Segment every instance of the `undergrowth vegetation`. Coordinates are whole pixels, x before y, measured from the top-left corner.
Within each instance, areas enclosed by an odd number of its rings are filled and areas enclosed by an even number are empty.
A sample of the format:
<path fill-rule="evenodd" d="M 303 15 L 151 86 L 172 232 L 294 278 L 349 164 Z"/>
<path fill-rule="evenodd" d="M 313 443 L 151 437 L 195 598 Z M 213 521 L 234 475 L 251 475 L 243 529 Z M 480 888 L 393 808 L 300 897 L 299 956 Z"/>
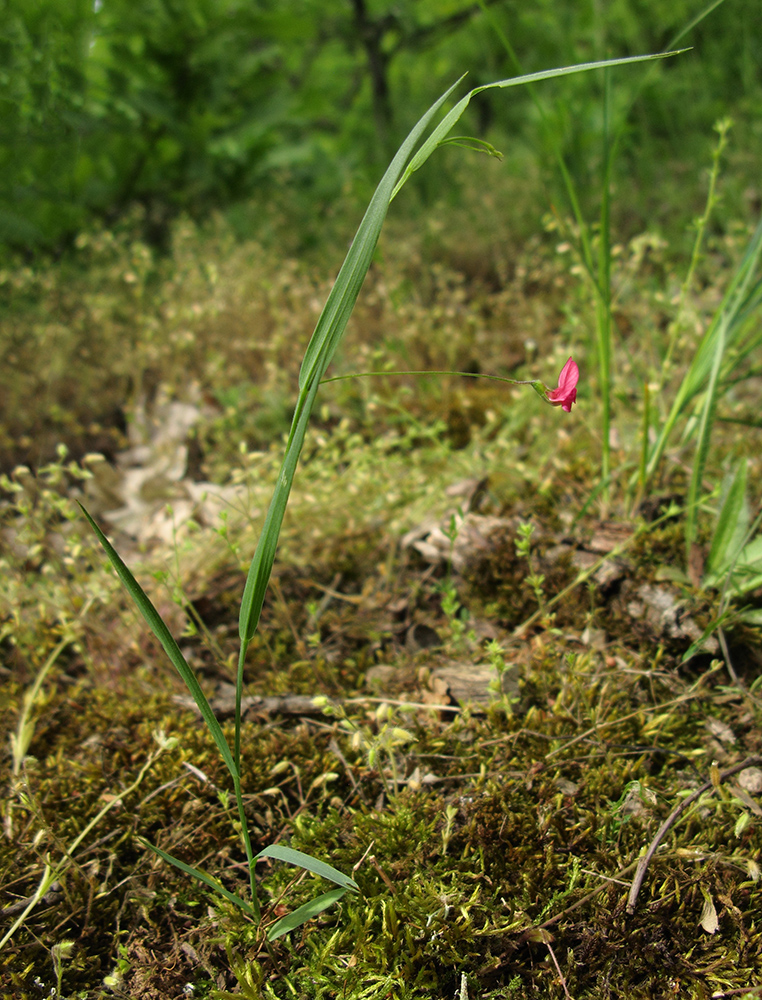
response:
<path fill-rule="evenodd" d="M 293 346 L 306 342 L 330 286 L 331 267 L 301 264 L 295 259 L 280 259 L 254 242 L 237 243 L 221 218 L 201 230 L 187 219 L 174 229 L 170 256 L 157 258 L 125 228 L 82 235 L 74 258 L 62 265 L 8 268 L 0 274 L 5 302 L 0 405 L 0 458 L 6 472 L 21 464 L 36 468 L 54 459 L 62 441 L 74 459 L 96 450 L 111 458 L 127 446 L 127 422 L 161 396 L 198 405 L 200 418 L 193 428 L 194 460 L 202 475 L 217 478 L 235 465 L 240 447 L 256 450 L 269 447 L 288 427 L 300 359 Z M 544 375 L 552 379 L 570 343 L 582 364 L 593 362 L 589 353 L 590 299 L 569 234 L 572 224 L 548 216 L 538 221 L 540 232 L 517 249 L 506 234 L 468 260 L 445 240 L 433 262 L 431 238 L 392 219 L 336 361 L 337 371 L 442 369 L 528 376 L 542 358 Z M 328 426 L 342 419 L 366 434 L 414 418 L 446 420 L 454 445 L 463 444 L 490 413 L 509 420 L 511 395 L 504 386 L 452 376 L 421 379 L 396 375 L 381 379 L 335 383 L 322 390 L 318 425 Z M 629 436 L 636 434 L 638 376 L 658 368 L 661 335 L 673 319 L 686 262 L 656 231 L 613 245 L 614 319 L 625 353 L 617 373 L 618 421 L 632 419 Z M 748 222 L 727 220 L 709 236 L 684 308 L 681 354 L 707 322 L 752 233 Z M 743 385 L 722 405 L 724 418 L 753 417 L 753 400 L 744 407 Z"/>
<path fill-rule="evenodd" d="M 120 500 L 109 464 L 88 455 L 79 463 L 64 455 L 4 480 L 4 730 L 15 734 L 20 717 L 30 728 L 15 765 L 7 758 L 3 851 L 5 906 L 33 896 L 45 864 L 57 865 L 55 881 L 6 948 L 6 996 L 42 996 L 56 980 L 51 947 L 75 942 L 61 963 L 64 996 L 96 996 L 101 988 L 132 998 L 236 990 L 250 996 L 454 995 L 465 973 L 469 996 L 563 996 L 554 954 L 570 996 L 667 996 L 674 987 L 696 996 L 752 984 L 758 976 L 759 849 L 754 784 L 706 792 L 650 867 L 638 911 L 630 918 L 623 905 L 638 857 L 664 817 L 710 770 L 761 752 L 756 695 L 732 687 L 721 665 L 706 653 L 678 666 L 692 638 L 648 607 L 631 608 L 643 586 L 663 588 L 663 569 L 681 564 L 683 539 L 680 516 L 662 517 L 687 482 L 679 451 L 665 465 L 647 521 L 617 517 L 627 547 L 611 562 L 618 571 L 572 584 L 608 552 L 596 551 L 601 515 L 588 503 L 595 474 L 595 429 L 584 416 L 589 386 L 568 424 L 520 390 L 456 376 L 427 380 L 395 376 L 327 385 L 284 527 L 272 591 L 245 675 L 250 710 L 243 734 L 246 805 L 258 843 L 286 835 L 289 844 L 353 873 L 363 896 L 289 943 L 263 947 L 231 904 L 217 903 L 141 848 L 139 837 L 225 878 L 234 893 L 246 883 L 239 851 L 226 829 L 231 807 L 219 761 L 153 643 L 144 637 L 72 502 L 79 495 L 102 517 Z M 140 578 L 173 628 L 222 718 L 235 670 L 235 602 L 279 467 L 278 437 L 266 446 L 262 420 L 285 421 L 282 402 L 297 374 L 284 345 L 313 321 L 321 284 L 294 265 L 253 269 L 254 246 L 219 255 L 215 306 L 201 296 L 205 245 L 186 223 L 177 233 L 173 306 L 154 340 L 165 378 L 153 387 L 140 343 L 134 353 L 148 412 L 165 397 L 194 401 L 195 478 L 220 493 L 223 520 L 199 508 L 175 521 L 168 543 L 142 541 Z M 552 346 L 561 329 L 572 344 L 587 303 L 572 255 L 552 228 L 509 265 L 501 288 L 469 281 L 442 263 L 418 282 L 416 255 L 385 245 L 354 319 L 342 364 L 386 368 L 470 366 L 522 375 L 538 356 L 553 374 L 562 359 Z M 667 325 L 680 267 L 662 241 L 649 236 L 614 251 L 624 281 L 616 312 L 631 341 Z M 739 224 L 712 241 L 700 272 L 714 275 L 688 300 L 696 324 L 705 323 L 749 231 Z M 432 564 L 402 538 L 455 522 L 452 550 L 473 517 L 499 521 L 492 533 L 463 545 L 467 563 L 454 576 L 448 549 Z M 250 383 L 240 381 L 236 295 L 258 303 L 277 334 L 249 354 Z M 693 619 L 698 635 L 716 611 L 717 593 L 686 587 L 673 620 Z M 750 684 L 758 667 L 753 626 L 736 626 L 728 635 L 735 667 Z M 546 602 L 571 588 L 524 632 L 519 627 L 540 609 L 526 559 L 516 551 L 521 519 L 534 525 L 529 556 Z M 450 695 L 452 673 L 481 671 L 484 699 L 475 712 Z M 753 491 L 760 475 L 749 435 L 728 422 L 719 456 L 748 456 Z M 190 474 L 187 470 L 148 493 L 154 511 L 179 502 Z M 298 904 L 302 890 L 276 869 L 264 881 L 276 917 L 282 891 Z M 124 800 L 120 798 L 157 748 L 152 732 L 177 737 Z M 114 803 L 70 857 L 67 846 L 110 803 Z M 709 899 L 721 929 L 710 934 L 699 924 Z M 638 431 L 621 419 L 617 457 Z M 429 336 L 433 312 L 450 336 L 441 344 Z M 178 347 L 174 315 L 194 334 Z M 135 254 L 112 249 L 116 274 Z M 49 661 L 33 703 L 24 696 Z M 330 699 L 322 713 L 308 706 L 316 693 Z M 741 394 L 725 404 L 729 418 L 745 404 Z M 82 366 L 83 403 L 95 391 Z M 455 584 L 455 606 L 443 600 L 448 579 Z M 68 440 L 75 453 L 86 446 L 76 431 Z M 705 546 L 712 526 L 709 517 L 700 523 Z M 288 697 L 307 696 L 290 715 Z M 169 279 L 152 293 L 169 299 Z"/>
<path fill-rule="evenodd" d="M 364 375 L 320 384 L 339 336 L 320 311 L 342 293 L 340 241 L 305 259 L 235 236 L 229 217 L 175 221 L 161 253 L 145 241 L 141 214 L 80 232 L 70 253 L 50 262 L 8 262 L 0 274 L 3 320 L 0 342 L 0 730 L 10 736 L 0 762 L 0 994 L 5 998 L 335 998 L 720 998 L 758 995 L 762 972 L 762 721 L 758 410 L 762 232 L 755 217 L 723 213 L 723 159 L 733 132 L 723 119 L 708 166 L 708 199 L 691 233 L 615 232 L 605 148 L 601 220 L 589 225 L 579 211 L 537 211 L 532 239 L 512 239 L 506 206 L 521 183 L 501 181 L 499 163 L 485 159 L 453 227 L 438 208 L 411 222 L 396 202 L 329 376 Z M 547 390 L 571 354 L 582 375 L 562 413 Z M 292 497 L 287 463 L 301 432 L 305 439 Z M 285 491 L 283 527 L 272 532 L 267 506 Z M 130 571 L 86 522 L 80 504 L 101 524 Z M 262 540 L 279 548 L 270 578 Z M 378 188 L 388 200 L 396 180 L 391 171 Z M 135 614 L 136 602 L 162 646 Z"/>

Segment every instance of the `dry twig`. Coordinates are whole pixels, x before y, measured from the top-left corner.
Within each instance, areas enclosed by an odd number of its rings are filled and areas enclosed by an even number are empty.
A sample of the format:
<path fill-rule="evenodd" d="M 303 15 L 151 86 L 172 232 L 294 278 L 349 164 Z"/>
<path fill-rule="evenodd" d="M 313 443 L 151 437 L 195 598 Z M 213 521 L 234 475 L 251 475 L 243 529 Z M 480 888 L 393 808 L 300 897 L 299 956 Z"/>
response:
<path fill-rule="evenodd" d="M 704 793 L 719 783 L 747 768 L 762 763 L 762 756 L 755 755 L 747 758 L 740 763 L 720 773 L 714 780 L 710 779 L 683 800 L 670 814 L 660 827 L 652 841 L 645 855 L 639 859 L 637 868 L 628 897 L 627 912 L 631 916 L 635 910 L 639 894 L 648 866 L 664 837 L 682 813 Z"/>

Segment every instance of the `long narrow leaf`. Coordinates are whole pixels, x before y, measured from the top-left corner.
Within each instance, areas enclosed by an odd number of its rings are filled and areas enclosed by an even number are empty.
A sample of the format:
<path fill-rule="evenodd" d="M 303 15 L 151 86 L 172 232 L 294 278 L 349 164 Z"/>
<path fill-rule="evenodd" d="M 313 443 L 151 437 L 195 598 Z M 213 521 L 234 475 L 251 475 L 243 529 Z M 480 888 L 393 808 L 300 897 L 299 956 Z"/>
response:
<path fill-rule="evenodd" d="M 611 274 L 610 227 L 611 171 L 613 162 L 609 132 L 610 96 L 610 72 L 604 70 L 602 176 L 601 180 L 602 194 L 601 199 L 597 274 L 596 317 L 596 335 L 599 376 L 598 392 L 601 400 L 601 478 L 606 481 L 610 474 L 611 372 Z M 603 494 L 604 505 L 608 506 L 609 492 L 607 488 Z"/>
<path fill-rule="evenodd" d="M 270 845 L 262 850 L 254 859 L 265 858 L 270 858 L 283 861 L 287 863 L 301 867 L 313 873 L 326 878 L 340 886 L 345 890 L 359 891 L 359 887 L 353 879 L 340 872 L 332 866 L 300 851 L 279 845 Z"/>
<path fill-rule="evenodd" d="M 753 276 L 753 271 L 762 248 L 762 223 L 758 229 L 759 236 L 755 239 L 757 252 L 752 258 L 745 257 L 738 269 L 718 311 L 713 318 L 698 348 L 679 390 L 676 400 L 684 411 L 687 403 L 702 391 L 711 372 L 715 357 L 717 340 L 722 336 L 726 341 L 726 347 L 734 346 L 743 332 L 753 311 L 748 300 L 748 286 Z"/>
<path fill-rule="evenodd" d="M 728 609 L 726 609 L 710 622 L 699 637 L 694 641 L 684 653 L 681 658 L 681 662 L 685 663 L 702 650 L 707 640 L 720 628 L 724 627 L 730 622 L 737 620 L 737 613 Z"/>
<path fill-rule="evenodd" d="M 743 548 L 734 567 L 731 567 L 731 584 L 730 589 L 733 594 L 738 594 L 757 589 L 762 583 L 762 538 L 755 538 Z"/>
<path fill-rule="evenodd" d="M 748 529 L 749 515 L 746 494 L 747 472 L 748 464 L 745 458 L 740 462 L 727 487 L 720 508 L 706 565 L 707 577 L 729 568 L 736 556 Z"/>
<path fill-rule="evenodd" d="M 744 609 L 738 613 L 738 619 L 749 624 L 760 626 L 762 623 L 762 609 L 748 608 L 750 609 Z"/>
<path fill-rule="evenodd" d="M 762 582 L 762 537 L 756 536 L 762 522 L 762 510 L 747 529 L 740 543 L 736 544 L 731 562 L 722 567 L 721 571 L 706 577 L 703 582 L 705 586 L 721 588 L 721 608 L 725 609 L 732 598 L 759 587 Z"/>
<path fill-rule="evenodd" d="M 407 161 L 431 120 L 455 87 L 456 82 L 423 116 L 404 141 L 376 189 L 322 312 L 305 353 L 299 376 L 300 392 L 287 445 L 286 454 L 258 545 L 248 574 L 240 609 L 239 628 L 243 655 L 239 661 L 239 688 L 246 646 L 256 630 L 275 555 L 280 529 L 319 383 L 337 348 L 370 265 L 395 185 Z"/>
<path fill-rule="evenodd" d="M 470 91 L 444 118 L 411 160 L 393 192 L 393 198 L 411 175 L 422 166 L 447 135 L 460 118 L 475 95 L 491 89 L 501 89 L 533 83 L 548 79 L 601 68 L 657 60 L 679 54 L 688 50 L 682 49 L 667 52 L 600 61 L 530 73 L 480 86 Z"/>
<path fill-rule="evenodd" d="M 305 390 L 315 378 L 322 378 L 341 338 L 370 264 L 397 181 L 418 142 L 436 113 L 458 84 L 459 79 L 434 103 L 416 124 L 398 150 L 376 189 L 328 298 L 306 351 L 300 371 L 299 388 Z"/>
<path fill-rule="evenodd" d="M 725 1 L 723 0 L 711 0 L 711 2 L 672 38 L 668 46 L 670 48 L 677 44 L 711 13 Z"/>
<path fill-rule="evenodd" d="M 300 393 L 288 441 L 286 455 L 254 557 L 248 574 L 240 609 L 239 630 L 242 646 L 238 672 L 237 689 L 242 686 L 243 660 L 247 647 L 257 627 L 274 559 L 281 526 L 319 381 L 324 374 L 340 341 L 370 264 L 390 202 L 412 172 L 421 166 L 450 131 L 475 94 L 494 88 L 506 88 L 602 67 L 621 65 L 665 58 L 677 52 L 669 52 L 589 63 L 525 75 L 476 88 L 460 101 L 413 156 L 414 150 L 436 112 L 449 97 L 457 83 L 438 99 L 419 121 L 402 144 L 376 190 L 322 312 L 303 359 L 299 379 Z"/>
<path fill-rule="evenodd" d="M 122 582 L 147 623 L 159 641 L 188 688 L 225 762 L 233 776 L 237 776 L 237 768 L 227 741 L 206 697 L 203 692 L 194 673 L 186 661 L 175 640 L 150 600 L 100 528 L 85 508 L 80 504 L 81 509 Z"/>
<path fill-rule="evenodd" d="M 296 910 L 277 921 L 269 930 L 267 936 L 268 941 L 273 941 L 296 929 L 340 900 L 346 894 L 346 889 L 339 888 L 327 892 L 304 904 Z"/>
<path fill-rule="evenodd" d="M 691 550 L 694 538 L 699 498 L 701 493 L 704 473 L 716 408 L 718 381 L 726 345 L 725 325 L 720 323 L 719 334 L 715 344 L 715 353 L 701 416 L 699 431 L 688 494 L 685 527 L 686 565 L 690 564 Z"/>
<path fill-rule="evenodd" d="M 756 307 L 760 304 L 758 294 L 759 281 L 754 279 L 762 250 L 762 220 L 760 220 L 719 306 L 700 343 L 678 389 L 668 416 L 650 453 L 647 469 L 647 480 L 653 476 L 679 418 L 686 413 L 689 405 L 704 388 L 711 373 L 716 353 L 718 339 L 722 336 L 728 349 L 735 347 Z"/>
<path fill-rule="evenodd" d="M 141 838 L 140 842 L 164 860 L 211 888 L 217 893 L 236 905 L 252 916 L 256 916 L 254 908 L 240 897 L 228 890 L 217 881 L 206 873 L 185 863 L 145 840 Z"/>

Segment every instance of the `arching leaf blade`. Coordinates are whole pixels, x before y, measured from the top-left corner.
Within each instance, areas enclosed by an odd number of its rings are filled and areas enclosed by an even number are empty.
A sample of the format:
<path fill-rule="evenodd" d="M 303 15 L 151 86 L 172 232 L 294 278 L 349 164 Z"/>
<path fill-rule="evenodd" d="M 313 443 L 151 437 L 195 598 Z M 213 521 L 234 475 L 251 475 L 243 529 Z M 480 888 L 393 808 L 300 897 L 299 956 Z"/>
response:
<path fill-rule="evenodd" d="M 296 910 L 277 921 L 269 930 L 267 936 L 268 941 L 273 941 L 296 929 L 340 900 L 348 890 L 339 888 L 329 891 L 302 905 Z"/>
<path fill-rule="evenodd" d="M 95 521 L 84 506 L 80 503 L 80 507 L 120 579 L 140 612 L 187 686 L 231 774 L 235 776 L 237 771 L 229 745 L 193 671 L 187 663 L 175 640 L 163 620 L 142 588 Z"/>
<path fill-rule="evenodd" d="M 271 845 L 263 849 L 256 857 L 255 861 L 261 858 L 270 858 L 301 867 L 315 874 L 334 882 L 345 890 L 359 891 L 359 887 L 355 881 L 328 864 L 300 851 L 281 845 Z"/>

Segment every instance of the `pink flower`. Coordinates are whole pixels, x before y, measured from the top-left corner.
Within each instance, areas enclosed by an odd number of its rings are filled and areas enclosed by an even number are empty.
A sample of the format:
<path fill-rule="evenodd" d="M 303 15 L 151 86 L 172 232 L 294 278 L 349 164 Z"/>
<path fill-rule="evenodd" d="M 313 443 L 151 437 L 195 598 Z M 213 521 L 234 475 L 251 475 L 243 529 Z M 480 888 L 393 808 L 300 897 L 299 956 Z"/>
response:
<path fill-rule="evenodd" d="M 577 395 L 577 385 L 579 378 L 579 368 L 576 362 L 570 357 L 561 371 L 557 388 L 548 391 L 546 398 L 553 405 L 560 405 L 565 412 L 570 412 Z"/>

